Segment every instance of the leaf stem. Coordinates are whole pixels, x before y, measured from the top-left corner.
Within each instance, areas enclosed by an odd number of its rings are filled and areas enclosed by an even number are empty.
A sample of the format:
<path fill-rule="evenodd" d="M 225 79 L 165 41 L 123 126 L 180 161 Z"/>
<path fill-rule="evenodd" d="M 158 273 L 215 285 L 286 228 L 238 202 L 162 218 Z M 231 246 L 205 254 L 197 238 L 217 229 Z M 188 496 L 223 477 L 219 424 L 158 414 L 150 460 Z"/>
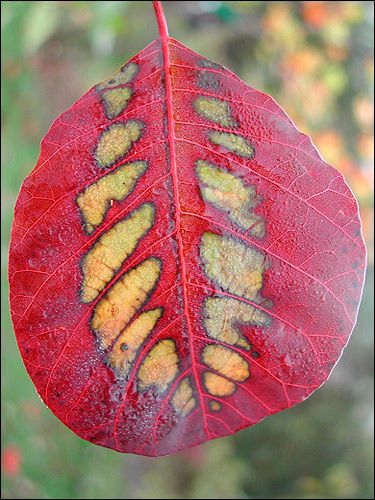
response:
<path fill-rule="evenodd" d="M 166 41 L 169 37 L 168 28 L 161 1 L 153 1 L 153 5 L 158 25 L 159 33 L 162 40 L 162 41 Z"/>

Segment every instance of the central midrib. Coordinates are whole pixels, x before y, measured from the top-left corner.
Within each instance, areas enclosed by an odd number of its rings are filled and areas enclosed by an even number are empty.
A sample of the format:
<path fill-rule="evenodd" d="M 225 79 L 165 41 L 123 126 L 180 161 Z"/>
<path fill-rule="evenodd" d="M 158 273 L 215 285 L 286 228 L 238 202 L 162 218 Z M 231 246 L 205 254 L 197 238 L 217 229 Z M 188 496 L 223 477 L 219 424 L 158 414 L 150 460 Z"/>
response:
<path fill-rule="evenodd" d="M 179 196 L 178 178 L 176 158 L 175 124 L 173 114 L 173 99 L 170 66 L 169 44 L 170 38 L 166 36 L 161 36 L 162 47 L 163 51 L 163 61 L 165 77 L 165 85 L 168 129 L 168 142 L 170 157 L 170 162 L 173 186 L 173 194 L 175 206 L 175 217 L 179 259 L 181 268 L 181 282 L 183 297 L 183 301 L 184 315 L 186 319 L 186 325 L 188 332 L 189 345 L 191 356 L 192 365 L 196 386 L 200 401 L 201 410 L 203 415 L 205 432 L 208 433 L 199 377 L 197 370 L 193 341 L 193 337 L 188 308 L 186 267 L 184 256 L 184 247 L 181 232 L 181 210 Z"/>

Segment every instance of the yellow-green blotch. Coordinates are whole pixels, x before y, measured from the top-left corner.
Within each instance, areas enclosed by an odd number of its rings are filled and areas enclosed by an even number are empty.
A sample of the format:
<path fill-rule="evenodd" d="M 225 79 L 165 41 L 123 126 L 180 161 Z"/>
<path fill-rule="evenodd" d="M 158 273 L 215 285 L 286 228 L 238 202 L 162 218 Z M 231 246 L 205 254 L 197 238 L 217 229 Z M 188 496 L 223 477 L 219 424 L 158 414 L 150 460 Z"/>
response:
<path fill-rule="evenodd" d="M 206 388 L 209 394 L 220 397 L 228 396 L 234 393 L 236 388 L 235 384 L 225 378 L 208 371 L 203 372 L 203 381 Z"/>
<path fill-rule="evenodd" d="M 102 90 L 115 87 L 126 84 L 131 82 L 138 72 L 139 68 L 138 65 L 132 62 L 122 67 L 121 70 L 111 77 L 96 86 L 99 91 Z"/>
<path fill-rule="evenodd" d="M 264 256 L 260 253 L 252 248 L 245 245 L 238 240 L 233 238 L 222 236 L 209 232 L 204 232 L 202 238 L 200 252 L 204 265 L 207 276 L 225 290 L 233 294 L 244 298 L 251 301 L 257 301 L 260 290 L 262 286 L 264 266 Z"/>
<path fill-rule="evenodd" d="M 150 351 L 140 366 L 138 373 L 138 386 L 139 390 L 146 390 L 152 387 L 154 387 L 161 393 L 167 389 L 170 382 L 175 378 L 178 373 L 178 362 L 179 360 L 174 341 L 169 339 L 158 341 L 156 344 Z"/>
<path fill-rule="evenodd" d="M 179 415 L 184 416 L 188 414 L 195 406 L 195 399 L 193 396 L 193 392 L 189 378 L 184 378 L 179 384 L 175 392 L 171 401 L 174 408 Z"/>
<path fill-rule="evenodd" d="M 102 168 L 109 167 L 128 153 L 133 143 L 137 141 L 140 138 L 143 125 L 140 121 L 129 121 L 124 124 L 114 124 L 102 133 L 95 151 L 95 158 L 99 167 Z"/>
<path fill-rule="evenodd" d="M 161 261 L 152 257 L 145 260 L 133 268 L 118 280 L 107 292 L 96 305 L 91 321 L 91 326 L 98 338 L 103 349 L 107 349 L 125 327 L 126 328 L 137 312 L 146 302 L 160 276 L 161 268 Z M 140 320 L 141 316 L 138 316 L 136 324 L 132 323 L 131 336 L 135 336 L 139 337 L 140 330 L 144 330 L 147 324 L 144 320 L 147 316 Z M 123 333 L 120 338 L 124 337 L 123 343 L 128 337 L 128 333 Z M 137 335 L 134 330 L 135 326 L 138 331 Z"/>
<path fill-rule="evenodd" d="M 125 219 L 118 222 L 113 226 L 97 240 L 93 246 L 84 256 L 82 262 L 82 268 L 83 278 L 81 292 L 81 300 L 86 303 L 93 301 L 109 282 L 125 260 L 132 254 L 142 237 L 144 237 L 153 225 L 155 210 L 153 204 L 145 203 L 139 208 L 135 210 Z"/>
<path fill-rule="evenodd" d="M 116 372 L 118 378 L 126 378 L 129 374 L 135 359 L 147 338 L 153 330 L 157 322 L 163 314 L 162 308 L 157 308 L 143 312 L 128 326 L 125 329 L 117 339 L 110 352 L 107 358 L 107 362 Z M 118 330 L 115 335 L 117 336 L 119 332 Z"/>
<path fill-rule="evenodd" d="M 221 404 L 216 401 L 210 401 L 210 409 L 215 412 L 220 411 L 222 407 Z"/>
<path fill-rule="evenodd" d="M 227 133 L 216 131 L 210 131 L 209 134 L 209 139 L 215 144 L 223 147 L 229 151 L 232 152 L 241 157 L 252 159 L 254 156 L 254 149 L 252 145 L 243 137 L 239 135 L 231 133 Z"/>
<path fill-rule="evenodd" d="M 207 366 L 224 376 L 236 381 L 241 382 L 245 380 L 249 377 L 249 369 L 247 361 L 238 353 L 231 348 L 219 345 L 208 345 L 203 348 L 203 361 Z"/>
<path fill-rule="evenodd" d="M 198 96 L 193 102 L 194 108 L 198 115 L 207 119 L 224 127 L 235 127 L 236 123 L 231 117 L 230 107 L 228 103 L 217 98 Z"/>
<path fill-rule="evenodd" d="M 130 88 L 126 87 L 122 88 L 117 88 L 109 90 L 103 92 L 102 97 L 105 107 L 106 116 L 110 119 L 118 117 L 126 107 L 129 101 L 133 94 L 133 92 Z"/>
<path fill-rule="evenodd" d="M 77 198 L 77 203 L 80 208 L 85 225 L 85 229 L 88 234 L 91 234 L 97 226 L 101 224 L 110 206 L 111 200 L 122 201 L 130 194 L 139 178 L 145 171 L 148 163 L 141 161 L 136 162 L 125 164 L 88 187 Z"/>
<path fill-rule="evenodd" d="M 218 168 L 202 160 L 198 160 L 196 164 L 196 172 L 201 185 L 201 191 L 204 199 L 214 205 L 215 207 L 228 213 L 230 218 L 243 229 L 247 229 L 252 228 L 251 233 L 255 236 L 260 237 L 264 236 L 264 223 L 261 217 L 254 214 L 250 211 L 254 208 L 258 201 L 254 190 L 251 186 L 247 186 L 236 176 L 221 168 Z M 257 228 L 256 234 L 252 233 Z"/>
<path fill-rule="evenodd" d="M 208 336 L 231 345 L 235 345 L 249 351 L 251 347 L 237 326 L 238 324 L 260 326 L 265 326 L 269 324 L 268 315 L 261 311 L 250 305 L 231 298 L 211 297 L 206 300 L 204 307 L 204 323 Z"/>

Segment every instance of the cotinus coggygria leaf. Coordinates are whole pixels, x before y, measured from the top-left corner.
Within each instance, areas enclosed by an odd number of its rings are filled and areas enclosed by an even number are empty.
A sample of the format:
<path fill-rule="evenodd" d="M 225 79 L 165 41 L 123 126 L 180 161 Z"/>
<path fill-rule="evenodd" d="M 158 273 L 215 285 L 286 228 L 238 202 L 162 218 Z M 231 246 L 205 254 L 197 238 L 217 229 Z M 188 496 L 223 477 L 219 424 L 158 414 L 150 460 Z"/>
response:
<path fill-rule="evenodd" d="M 27 370 L 45 404 L 66 425 L 84 439 L 115 450 L 153 456 L 168 454 L 239 430 L 304 400 L 327 379 L 347 342 L 355 323 L 364 279 L 365 255 L 357 204 L 341 174 L 322 160 L 308 136 L 300 133 L 282 109 L 267 95 L 247 85 L 229 70 L 202 57 L 168 36 L 159 2 L 154 3 L 162 35 L 124 65 L 117 74 L 92 88 L 55 122 L 42 141 L 39 161 L 23 184 L 16 205 L 12 233 L 9 268 L 11 310 L 18 345 Z"/>

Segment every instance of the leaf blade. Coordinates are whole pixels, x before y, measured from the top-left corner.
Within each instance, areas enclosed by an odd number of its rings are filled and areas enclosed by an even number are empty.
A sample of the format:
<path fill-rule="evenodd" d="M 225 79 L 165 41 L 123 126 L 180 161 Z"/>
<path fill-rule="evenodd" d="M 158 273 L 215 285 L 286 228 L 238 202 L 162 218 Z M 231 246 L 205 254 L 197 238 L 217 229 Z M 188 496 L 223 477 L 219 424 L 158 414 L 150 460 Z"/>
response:
<path fill-rule="evenodd" d="M 122 111 L 114 118 L 102 96 L 111 79 L 93 88 L 55 122 L 43 142 L 39 162 L 23 186 L 16 206 L 10 255 L 11 304 L 18 344 L 28 371 L 44 401 L 63 422 L 84 439 L 122 451 L 151 455 L 167 454 L 236 431 L 303 400 L 326 380 L 348 339 L 356 318 L 363 282 L 365 256 L 356 201 L 339 174 L 324 163 L 306 135 L 301 134 L 272 99 L 241 82 L 233 73 L 199 56 L 171 38 L 163 51 L 158 39 L 122 68 L 139 68 L 129 76 L 114 78 L 131 98 L 119 101 Z M 116 238 L 109 244 L 108 232 L 148 202 L 156 212 L 149 232 L 138 239 L 135 251 L 123 258 L 94 300 L 86 304 L 78 299 L 82 283 L 82 258 L 100 240 L 117 255 Z M 143 304 L 126 323 L 117 328 L 109 350 L 98 345 L 92 321 L 99 304 L 119 283 L 151 258 L 161 261 L 161 276 L 153 282 L 145 302 L 137 293 L 134 297 Z M 103 200 L 112 200 L 92 235 L 85 232 L 76 196 L 92 185 L 102 187 L 108 178 L 136 161 L 147 161 L 148 167 L 126 198 L 118 200 L 104 190 Z M 101 138 L 113 124 L 142 123 L 140 137 L 114 157 L 103 146 L 98 164 L 96 150 Z M 146 340 L 142 348 L 130 353 L 128 341 L 115 344 L 136 329 Z M 105 310 L 107 320 L 115 318 L 116 299 Z M 210 164 L 201 183 L 198 166 Z M 139 284 L 144 285 L 145 276 L 139 275 Z M 170 60 L 165 63 L 166 48 Z"/>

